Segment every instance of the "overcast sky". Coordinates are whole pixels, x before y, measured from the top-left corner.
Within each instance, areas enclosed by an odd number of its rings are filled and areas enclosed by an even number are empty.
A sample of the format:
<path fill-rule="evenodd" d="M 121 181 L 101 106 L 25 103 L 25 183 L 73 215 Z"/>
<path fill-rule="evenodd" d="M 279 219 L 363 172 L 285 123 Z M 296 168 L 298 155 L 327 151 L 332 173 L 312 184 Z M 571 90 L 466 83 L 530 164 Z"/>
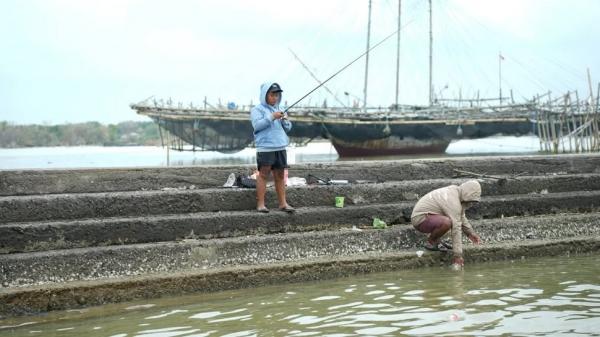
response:
<path fill-rule="evenodd" d="M 129 104 L 153 95 L 157 98 L 200 104 L 206 95 L 210 103 L 233 101 L 240 105 L 258 101 L 259 85 L 266 80 L 278 81 L 284 90 L 284 99 L 291 103 L 313 88 L 317 83 L 291 54 L 290 48 L 323 80 L 362 53 L 365 49 L 368 0 L 191 1 L 111 0 L 1 0 L 0 7 L 0 119 L 20 124 L 96 121 L 111 123 L 128 120 L 147 120 L 129 108 Z M 586 70 L 589 66 L 595 91 L 600 77 L 600 0 L 434 0 L 434 87 L 437 94 L 447 98 L 458 96 L 498 97 L 498 53 L 502 52 L 502 88 L 505 93 L 512 89 L 516 100 L 551 90 L 554 96 L 577 88 L 581 96 L 589 95 Z M 402 0 L 402 9 L 400 102 L 408 104 L 426 104 L 428 97 L 428 6 L 426 0 Z M 370 58 L 368 104 L 388 106 L 394 102 L 395 86 L 396 42 L 395 36 L 373 51 Z M 327 84 L 343 103 L 351 99 L 345 92 L 362 98 L 365 63 L 363 58 Z M 398 0 L 373 0 L 372 44 L 396 30 Z M 321 88 L 304 103 L 336 102 L 331 95 Z"/>

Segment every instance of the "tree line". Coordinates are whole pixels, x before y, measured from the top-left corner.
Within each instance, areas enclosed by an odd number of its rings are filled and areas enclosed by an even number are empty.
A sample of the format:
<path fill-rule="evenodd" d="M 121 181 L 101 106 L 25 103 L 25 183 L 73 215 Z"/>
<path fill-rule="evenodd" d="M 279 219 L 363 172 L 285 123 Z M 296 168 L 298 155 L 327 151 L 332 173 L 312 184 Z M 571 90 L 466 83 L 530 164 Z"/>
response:
<path fill-rule="evenodd" d="M 0 147 L 5 148 L 52 146 L 78 146 L 91 145 L 114 146 L 153 145 L 160 145 L 160 137 L 157 125 L 152 122 L 139 122 L 129 121 L 105 125 L 98 122 L 93 122 L 53 125 L 34 124 L 24 125 L 13 124 L 5 121 L 0 121 Z"/>

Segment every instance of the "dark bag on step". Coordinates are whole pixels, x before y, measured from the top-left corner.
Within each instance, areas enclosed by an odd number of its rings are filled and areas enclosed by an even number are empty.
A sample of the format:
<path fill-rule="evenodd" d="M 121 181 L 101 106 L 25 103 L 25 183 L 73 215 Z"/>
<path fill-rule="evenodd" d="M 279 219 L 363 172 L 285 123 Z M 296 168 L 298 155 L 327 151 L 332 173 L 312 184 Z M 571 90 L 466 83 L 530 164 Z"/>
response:
<path fill-rule="evenodd" d="M 256 180 L 249 177 L 250 176 L 239 175 L 237 178 L 237 185 L 241 187 L 248 188 L 256 188 Z"/>

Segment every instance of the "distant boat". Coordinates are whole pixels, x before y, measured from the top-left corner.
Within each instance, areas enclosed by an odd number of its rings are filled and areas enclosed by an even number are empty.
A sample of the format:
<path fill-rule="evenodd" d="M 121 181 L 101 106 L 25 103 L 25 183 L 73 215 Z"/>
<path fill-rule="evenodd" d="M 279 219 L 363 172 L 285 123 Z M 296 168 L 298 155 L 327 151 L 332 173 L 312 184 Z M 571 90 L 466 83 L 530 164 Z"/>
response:
<path fill-rule="evenodd" d="M 408 114 L 382 110 L 366 114 L 349 112 L 337 109 L 300 108 L 289 112 L 294 124 L 289 134 L 292 141 L 297 144 L 305 144 L 316 138 L 329 139 L 340 157 L 354 157 L 438 153 L 443 153 L 453 139 L 468 138 L 482 138 L 498 134 L 511 135 L 533 134 L 534 127 L 529 117 L 530 109 L 527 105 L 506 106 L 501 109 L 454 109 L 446 107 L 424 108 L 421 112 Z M 253 144 L 253 129 L 249 119 L 250 110 L 207 109 L 164 107 L 145 104 L 132 104 L 131 108 L 139 114 L 150 117 L 163 129 L 176 136 L 176 141 L 172 139 L 168 140 L 161 134 L 164 143 L 183 150 L 183 144 L 176 142 L 179 140 L 191 145 L 193 150 L 217 151 L 226 153 L 237 152 Z"/>

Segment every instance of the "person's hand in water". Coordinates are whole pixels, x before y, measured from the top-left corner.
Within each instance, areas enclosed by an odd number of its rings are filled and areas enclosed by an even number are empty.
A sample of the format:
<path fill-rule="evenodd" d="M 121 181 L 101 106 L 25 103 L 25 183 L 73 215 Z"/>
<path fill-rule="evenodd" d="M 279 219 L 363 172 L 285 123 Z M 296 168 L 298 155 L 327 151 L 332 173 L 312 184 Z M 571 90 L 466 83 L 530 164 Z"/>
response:
<path fill-rule="evenodd" d="M 456 271 L 461 270 L 463 269 L 464 265 L 464 259 L 461 257 L 454 257 L 453 260 L 453 264 L 452 262 L 451 268 Z"/>

